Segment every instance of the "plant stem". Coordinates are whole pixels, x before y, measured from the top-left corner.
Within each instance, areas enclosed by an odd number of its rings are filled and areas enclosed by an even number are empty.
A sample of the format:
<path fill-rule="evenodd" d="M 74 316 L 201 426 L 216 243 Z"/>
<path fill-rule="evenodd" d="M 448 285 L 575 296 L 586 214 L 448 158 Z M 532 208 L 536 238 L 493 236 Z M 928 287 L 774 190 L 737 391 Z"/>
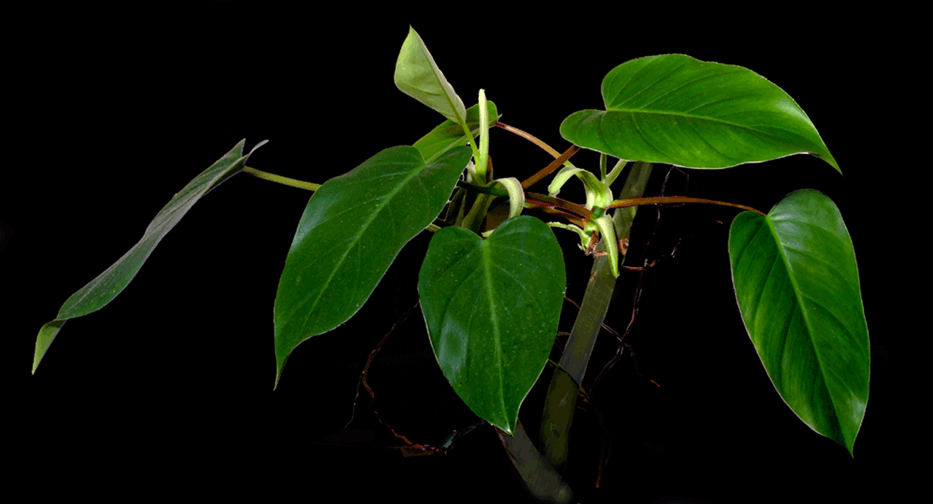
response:
<path fill-rule="evenodd" d="M 764 212 L 748 206 L 715 200 L 682 196 L 671 196 L 669 197 L 631 198 L 626 198 L 614 201 L 606 208 L 612 208 L 631 207 L 652 204 L 675 203 L 697 203 L 712 204 L 740 208 L 744 210 L 756 212 L 766 217 Z"/>
<path fill-rule="evenodd" d="M 508 197 L 508 192 L 504 189 L 500 188 L 492 187 L 481 186 L 472 184 L 461 180 L 457 182 L 457 186 L 472 191 L 480 193 L 493 195 L 497 196 Z"/>
<path fill-rule="evenodd" d="M 496 126 L 510 132 L 522 137 L 540 147 L 553 157 L 560 157 L 560 153 L 541 140 L 526 132 L 500 122 L 497 122 Z"/>
<path fill-rule="evenodd" d="M 621 172 L 623 168 L 627 165 L 627 161 L 619 159 L 615 165 L 606 177 L 604 181 L 606 184 L 611 186 Z"/>
<path fill-rule="evenodd" d="M 460 124 L 463 130 L 469 141 L 469 143 L 472 149 L 475 162 L 479 163 L 480 154 L 479 150 L 473 136 L 473 133 L 469 129 L 465 121 L 461 121 Z M 480 183 L 485 183 L 485 180 L 481 180 Z"/>
<path fill-rule="evenodd" d="M 526 192 L 525 195 L 526 206 L 550 209 L 558 209 L 562 214 L 573 213 L 588 221 L 592 215 L 592 211 L 581 205 L 562 199 L 538 193 Z M 458 181 L 457 186 L 467 190 L 490 195 L 502 197 L 509 197 L 507 190 L 500 188 L 480 186 L 462 181 Z M 579 220 L 568 216 L 568 220 L 578 225 Z"/>
<path fill-rule="evenodd" d="M 480 227 L 493 197 L 486 194 L 480 194 L 475 200 L 471 208 L 464 219 L 461 225 L 465 228 L 479 234 Z"/>
<path fill-rule="evenodd" d="M 582 383 L 590 356 L 612 297 L 616 279 L 613 274 L 608 255 L 596 257 L 584 297 L 570 336 L 562 354 L 559 364 L 566 372 L 555 372 L 552 376 L 542 418 L 542 451 L 546 459 L 559 471 L 563 471 L 567 459 L 569 434 L 578 395 L 578 383 Z M 631 197 L 643 194 L 651 171 L 651 164 L 638 162 L 634 165 L 621 192 L 622 197 Z M 613 217 L 618 239 L 629 238 L 636 208 L 632 206 L 618 209 Z M 598 251 L 605 251 L 607 246 L 618 246 L 614 243 L 608 245 L 601 240 Z"/>
<path fill-rule="evenodd" d="M 321 184 L 316 184 L 265 172 L 249 167 L 245 167 L 240 171 L 250 174 L 259 178 L 302 189 L 312 191 L 318 190 L 321 186 Z"/>
<path fill-rule="evenodd" d="M 522 182 L 522 187 L 526 189 L 551 173 L 566 162 L 575 153 L 580 149 L 575 145 L 570 145 L 572 146 L 548 165 L 546 167 Z"/>
<path fill-rule="evenodd" d="M 562 503 L 568 503 L 573 502 L 573 493 L 571 488 L 555 469 L 545 460 L 525 431 L 519 420 L 512 437 L 495 427 L 495 429 L 512 462 L 528 490 L 539 502 Z"/>

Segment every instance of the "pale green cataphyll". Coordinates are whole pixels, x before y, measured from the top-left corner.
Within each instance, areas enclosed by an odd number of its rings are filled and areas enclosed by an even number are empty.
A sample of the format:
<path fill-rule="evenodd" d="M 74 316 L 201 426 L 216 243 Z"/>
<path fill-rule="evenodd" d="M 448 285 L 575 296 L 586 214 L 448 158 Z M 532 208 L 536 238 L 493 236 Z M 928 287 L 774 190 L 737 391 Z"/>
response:
<path fill-rule="evenodd" d="M 349 320 L 364 304 L 406 243 L 421 232 L 433 233 L 417 277 L 420 306 L 437 363 L 455 392 L 482 421 L 494 427 L 531 492 L 542 499 L 568 500 L 573 492 L 559 475 L 567 454 L 568 434 L 576 400 L 587 396 L 582 375 L 621 269 L 644 269 L 625 264 L 625 252 L 637 206 L 670 203 L 723 204 L 741 209 L 731 223 L 727 245 L 735 294 L 746 330 L 775 389 L 799 419 L 852 454 L 868 400 L 870 366 L 868 333 L 852 241 L 835 202 L 816 190 L 800 189 L 777 201 L 767 213 L 739 204 L 681 196 L 642 197 L 653 162 L 706 171 L 810 152 L 842 173 L 810 119 L 791 97 L 764 77 L 740 66 L 701 61 L 678 53 L 629 60 L 611 70 L 602 81 L 603 110 L 581 110 L 563 119 L 559 132 L 572 146 L 562 153 L 529 134 L 500 122 L 498 108 L 479 90 L 478 103 L 468 108 L 444 76 L 419 35 L 411 28 L 398 56 L 394 79 L 399 90 L 440 113 L 444 120 L 411 145 L 388 147 L 348 172 L 317 185 L 275 175 L 247 166 L 248 153 L 242 140 L 174 196 L 149 225 L 140 241 L 115 263 L 66 300 L 55 319 L 40 328 L 36 343 L 33 374 L 65 321 L 99 310 L 127 286 L 157 244 L 205 193 L 239 172 L 313 191 L 299 222 L 281 274 L 274 305 L 275 386 L 281 378 L 288 356 L 302 342 L 328 332 Z M 518 421 L 520 406 L 547 364 L 557 333 L 566 286 L 565 257 L 554 234 L 576 232 L 582 252 L 593 257 L 593 271 L 572 334 L 550 382 L 538 446 L 531 442 Z M 489 151 L 489 127 L 500 127 L 540 146 L 555 160 L 526 179 L 495 178 Z M 580 148 L 599 152 L 599 167 L 576 166 L 569 160 Z M 586 201 L 572 202 L 558 197 L 563 185 L 582 182 Z M 553 173 L 546 191 L 532 186 Z M 415 445 L 422 449 L 443 450 L 446 446 Z"/>

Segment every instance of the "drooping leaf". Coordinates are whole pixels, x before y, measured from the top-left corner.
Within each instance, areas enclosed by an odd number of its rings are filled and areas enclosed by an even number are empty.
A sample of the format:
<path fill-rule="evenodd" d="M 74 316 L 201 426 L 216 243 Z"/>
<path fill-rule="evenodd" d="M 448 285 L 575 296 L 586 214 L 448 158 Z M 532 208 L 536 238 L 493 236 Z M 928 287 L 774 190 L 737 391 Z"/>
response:
<path fill-rule="evenodd" d="M 368 298 L 403 246 L 426 227 L 441 212 L 472 153 L 468 147 L 455 147 L 431 163 L 426 163 L 417 149 L 411 146 L 399 146 L 383 150 L 346 174 L 328 180 L 312 196 L 299 222 L 279 283 L 274 308 L 277 385 L 286 359 L 297 345 L 308 338 L 330 331 L 348 320 Z"/>
<path fill-rule="evenodd" d="M 602 94 L 606 110 L 581 110 L 567 117 L 560 126 L 561 136 L 575 144 L 623 159 L 664 163 L 693 168 L 723 168 L 750 162 L 758 162 L 806 152 L 817 155 L 838 170 L 838 166 L 809 118 L 791 97 L 777 86 L 751 70 L 738 66 L 701 61 L 679 53 L 634 59 L 618 66 L 607 74 L 602 84 Z"/>
<path fill-rule="evenodd" d="M 431 162 L 436 157 L 456 146 L 467 145 L 469 141 L 462 128 L 458 123 L 449 120 L 445 121 L 412 145 L 417 148 L 427 162 Z M 466 110 L 466 120 L 468 128 L 475 136 L 479 134 L 479 105 L 477 104 Z M 495 104 L 491 101 L 487 101 L 489 116 L 489 126 L 495 125 L 499 117 Z"/>
<path fill-rule="evenodd" d="M 747 331 L 776 390 L 799 418 L 817 432 L 844 446 L 851 454 L 867 403 L 869 390 L 870 354 L 868 331 L 861 298 L 856 260 L 852 242 L 838 209 L 831 199 L 816 190 L 805 189 L 790 193 L 765 216 L 752 212 L 743 212 L 731 224 L 729 244 L 733 281 L 737 299 Z"/>
<path fill-rule="evenodd" d="M 432 239 L 419 275 L 418 291 L 432 346 L 441 370 L 464 403 L 477 415 L 508 433 L 513 433 L 521 403 L 543 370 L 555 338 L 566 285 L 566 278 L 562 252 L 552 231 L 540 220 L 527 216 L 518 216 L 503 223 L 485 240 L 463 228 L 449 227 L 439 230 Z"/>
<path fill-rule="evenodd" d="M 249 156 L 266 141 L 259 142 L 245 157 L 242 153 L 245 142 L 245 138 L 210 167 L 191 181 L 162 208 L 147 228 L 141 240 L 111 266 L 67 299 L 54 320 L 44 325 L 38 334 L 33 367 L 33 373 L 55 337 L 66 320 L 82 316 L 98 310 L 110 302 L 130 283 L 156 246 L 202 196 L 243 168 Z"/>
<path fill-rule="evenodd" d="M 459 125 L 465 118 L 466 114 L 464 104 L 438 67 L 420 36 L 410 26 L 410 31 L 402 47 L 397 61 L 394 79 L 398 89 L 444 115 L 447 119 Z"/>

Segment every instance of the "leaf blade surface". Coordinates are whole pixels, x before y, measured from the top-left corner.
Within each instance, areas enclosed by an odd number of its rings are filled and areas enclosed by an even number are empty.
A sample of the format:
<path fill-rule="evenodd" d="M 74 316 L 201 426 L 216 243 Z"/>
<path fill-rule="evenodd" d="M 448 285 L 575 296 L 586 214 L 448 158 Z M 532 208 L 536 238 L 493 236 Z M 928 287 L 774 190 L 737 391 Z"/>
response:
<path fill-rule="evenodd" d="M 156 246 L 203 195 L 242 169 L 250 155 L 267 141 L 259 142 L 247 155 L 242 155 L 245 138 L 221 158 L 191 181 L 162 208 L 147 228 L 141 240 L 112 265 L 67 299 L 54 320 L 44 325 L 38 334 L 33 367 L 33 373 L 66 320 L 86 315 L 100 309 L 114 299 L 130 283 Z"/>
<path fill-rule="evenodd" d="M 442 114 L 449 120 L 457 124 L 462 123 L 466 116 L 465 106 L 450 84 L 441 72 L 420 36 L 411 26 L 409 33 L 401 49 L 397 60 L 394 78 L 396 85 L 401 91 Z"/>
<path fill-rule="evenodd" d="M 861 298 L 854 248 L 838 209 L 831 199 L 815 190 L 805 189 L 790 193 L 765 216 L 746 211 L 736 217 L 730 229 L 729 252 L 736 298 L 748 333 L 775 388 L 794 413 L 813 430 L 845 447 L 851 455 L 868 400 L 870 368 L 870 351 L 867 325 Z"/>
<path fill-rule="evenodd" d="M 623 159 L 672 164 L 692 168 L 724 168 L 751 162 L 759 162 L 805 152 L 812 153 L 839 170 L 838 165 L 808 117 L 792 98 L 777 86 L 751 70 L 739 66 L 700 61 L 681 53 L 634 59 L 616 67 L 605 76 L 602 87 L 605 110 L 582 110 L 568 116 L 560 126 L 561 136 L 575 144 Z"/>
<path fill-rule="evenodd" d="M 455 147 L 427 164 L 417 149 L 411 146 L 386 148 L 346 174 L 328 180 L 312 196 L 301 217 L 280 278 L 274 309 L 277 385 L 287 357 L 298 344 L 309 338 L 329 331 L 346 322 L 365 302 L 404 245 L 425 228 L 440 213 L 472 153 L 468 147 Z"/>
<path fill-rule="evenodd" d="M 434 234 L 419 275 L 419 295 L 433 350 L 443 373 L 462 400 L 479 416 L 510 434 L 515 427 L 520 405 L 545 366 L 556 334 L 566 283 L 562 252 L 551 230 L 540 220 L 527 216 L 518 216 L 503 223 L 485 240 L 462 228 L 447 227 Z"/>

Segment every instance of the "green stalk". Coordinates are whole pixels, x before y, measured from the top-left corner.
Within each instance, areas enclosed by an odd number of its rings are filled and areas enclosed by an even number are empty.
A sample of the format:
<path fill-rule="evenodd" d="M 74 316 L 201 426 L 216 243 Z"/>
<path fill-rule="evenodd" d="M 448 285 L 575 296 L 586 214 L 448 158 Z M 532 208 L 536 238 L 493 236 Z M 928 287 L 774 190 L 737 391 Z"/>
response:
<path fill-rule="evenodd" d="M 573 493 L 571 488 L 561 476 L 543 457 L 525 431 L 519 420 L 511 437 L 498 428 L 495 429 L 503 445 L 507 450 L 510 459 L 529 492 L 540 502 L 558 503 L 563 504 L 573 502 Z"/>
<path fill-rule="evenodd" d="M 610 172 L 605 178 L 604 181 L 606 184 L 611 186 L 621 172 L 623 168 L 627 165 L 627 161 L 620 159 L 613 168 Z"/>
<path fill-rule="evenodd" d="M 589 282 L 578 314 L 570 336 L 562 354 L 559 364 L 566 372 L 555 372 L 552 376 L 542 418 L 541 438 L 542 453 L 554 468 L 563 473 L 567 459 L 569 434 L 578 395 L 578 384 L 582 383 L 586 368 L 611 299 L 616 280 L 607 254 L 595 258 Z M 633 167 L 619 195 L 623 198 L 631 198 L 643 194 L 651 171 L 651 164 L 636 162 Z M 629 238 L 637 207 L 617 208 L 613 217 L 617 239 Z M 607 244 L 600 242 L 598 250 L 605 251 Z M 614 243 L 607 246 L 618 246 Z"/>
<path fill-rule="evenodd" d="M 240 171 L 250 174 L 259 178 L 302 189 L 312 191 L 317 191 L 322 185 L 302 181 L 261 171 L 250 167 L 245 167 Z"/>
<path fill-rule="evenodd" d="M 487 102 L 484 90 L 480 88 L 479 95 L 479 107 L 480 123 L 479 127 L 480 139 L 480 143 L 478 151 L 478 157 L 476 160 L 476 171 L 480 184 L 485 184 L 487 180 L 487 175 L 486 177 L 489 148 L 489 138 L 488 115 Z"/>
<path fill-rule="evenodd" d="M 459 123 L 464 132 L 464 133 L 468 140 L 472 150 L 475 162 L 479 162 L 480 155 L 479 150 L 475 142 L 473 134 L 470 130 L 465 121 L 461 119 Z M 486 181 L 482 181 L 483 184 Z"/>

